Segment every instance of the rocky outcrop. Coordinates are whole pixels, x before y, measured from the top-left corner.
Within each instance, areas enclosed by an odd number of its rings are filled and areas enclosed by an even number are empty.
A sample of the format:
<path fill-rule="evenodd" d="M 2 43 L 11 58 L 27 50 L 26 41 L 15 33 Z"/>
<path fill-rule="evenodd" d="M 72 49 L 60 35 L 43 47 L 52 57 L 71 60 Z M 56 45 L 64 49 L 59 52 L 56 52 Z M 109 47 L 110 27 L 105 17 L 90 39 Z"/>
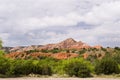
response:
<path fill-rule="evenodd" d="M 92 47 L 85 43 L 81 41 L 75 41 L 74 39 L 70 38 L 67 39 L 61 42 L 55 44 L 39 45 L 26 46 L 25 48 L 25 46 L 19 47 L 15 47 L 11 49 L 10 47 L 10 51 L 11 53 L 6 55 L 6 57 L 10 57 L 14 59 L 27 59 L 31 58 L 40 59 L 46 57 L 51 57 L 57 59 L 67 59 L 77 57 L 80 55 L 71 51 L 75 49 L 78 50 L 87 49 L 89 50 L 91 48 L 101 49 L 103 47 L 99 45 Z M 62 50 L 63 48 L 63 52 L 61 51 L 62 52 L 58 52 L 54 54 L 52 52 L 44 53 L 42 51 L 43 50 L 46 50 L 51 51 L 52 49 L 56 49 L 54 48 L 60 49 Z M 85 59 L 90 55 L 88 53 L 84 53 L 83 56 Z M 64 52 L 64 49 L 71 50 L 68 52 Z M 39 52 L 34 52 L 35 49 L 35 51 L 37 51 Z M 31 52 L 32 53 L 28 53 L 29 51 Z M 33 51 L 30 51 L 30 50 L 34 50 Z M 40 50 L 41 50 L 40 52 L 39 50 Z"/>
<path fill-rule="evenodd" d="M 78 49 L 85 48 L 89 48 L 91 47 L 87 44 L 80 41 L 78 42 L 71 38 L 69 38 L 61 42 L 56 44 L 52 44 L 44 45 L 45 46 L 38 48 L 41 49 L 52 49 L 56 48 L 61 49 Z"/>
<path fill-rule="evenodd" d="M 58 54 L 53 54 L 53 58 L 60 59 L 67 59 L 77 57 L 79 56 L 79 54 L 73 53 L 56 53 Z"/>
<path fill-rule="evenodd" d="M 15 47 L 11 49 L 10 48 L 10 52 L 22 52 L 26 51 L 33 50 L 37 49 L 43 45 L 32 45 L 30 46 L 21 46 Z"/>
<path fill-rule="evenodd" d="M 101 45 L 97 45 L 92 48 L 100 49 L 103 47 Z"/>
<path fill-rule="evenodd" d="M 7 53 L 11 52 L 9 51 L 14 47 L 2 47 L 1 50 L 5 51 Z"/>
<path fill-rule="evenodd" d="M 35 45 L 29 46 L 23 47 L 25 46 L 21 47 L 15 47 L 11 49 L 10 48 L 10 52 L 21 52 L 26 51 L 33 50 L 37 49 L 35 50 L 43 50 L 41 49 L 50 50 L 55 48 L 62 49 L 79 49 L 86 48 L 84 49 L 93 48 L 101 49 L 102 46 L 96 46 L 92 47 L 85 43 L 81 41 L 78 41 L 78 42 L 71 38 L 69 38 L 59 43 L 54 44 L 40 45 Z"/>
<path fill-rule="evenodd" d="M 10 52 L 22 52 L 24 50 L 22 49 L 26 47 L 20 46 L 16 46 L 18 47 L 15 47 L 11 49 L 10 48 Z"/>
<path fill-rule="evenodd" d="M 79 54 L 73 53 L 55 53 L 57 54 L 49 53 L 45 53 L 37 52 L 30 54 L 24 53 L 26 52 L 13 52 L 9 54 L 4 55 L 8 58 L 19 59 L 31 59 L 29 58 L 40 59 L 46 57 L 48 57 L 58 59 L 67 59 L 77 57 L 79 56 Z"/>

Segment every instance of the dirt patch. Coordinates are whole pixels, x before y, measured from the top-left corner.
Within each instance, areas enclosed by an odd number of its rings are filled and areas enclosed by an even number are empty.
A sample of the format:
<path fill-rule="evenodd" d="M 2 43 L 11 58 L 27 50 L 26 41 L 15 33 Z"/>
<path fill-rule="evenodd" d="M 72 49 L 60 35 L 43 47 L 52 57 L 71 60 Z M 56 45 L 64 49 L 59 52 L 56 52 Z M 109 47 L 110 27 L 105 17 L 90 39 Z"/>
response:
<path fill-rule="evenodd" d="M 118 77 L 118 79 L 116 78 L 117 79 L 111 78 L 30 78 L 26 77 L 28 78 L 24 77 L 26 78 L 0 78 L 0 80 L 120 80 Z"/>

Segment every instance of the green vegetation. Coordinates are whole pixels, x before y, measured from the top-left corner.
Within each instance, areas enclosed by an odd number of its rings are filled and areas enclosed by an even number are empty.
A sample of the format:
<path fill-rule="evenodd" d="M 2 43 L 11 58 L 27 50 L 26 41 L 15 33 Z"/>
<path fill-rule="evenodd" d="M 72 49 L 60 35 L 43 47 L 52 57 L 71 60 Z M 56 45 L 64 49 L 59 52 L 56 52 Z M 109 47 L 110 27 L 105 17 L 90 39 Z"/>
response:
<path fill-rule="evenodd" d="M 52 75 L 52 71 L 50 66 L 47 64 L 41 63 L 44 61 L 32 60 L 13 60 L 7 59 L 3 58 L 5 59 L 0 60 L 0 74 L 8 76 L 8 77 L 15 76 L 27 75 L 32 74 L 47 75 Z"/>
<path fill-rule="evenodd" d="M 63 51 L 58 49 L 59 48 L 53 48 L 55 49 L 47 50 L 42 49 L 40 52 L 47 53 L 58 53 Z"/>
<path fill-rule="evenodd" d="M 28 54 L 36 52 L 40 52 L 41 51 L 34 49 L 36 50 L 32 50 L 26 51 L 24 52 Z"/>
<path fill-rule="evenodd" d="M 52 53 L 66 52 L 66 54 L 69 53 L 78 53 L 80 56 L 76 58 L 71 58 L 60 60 L 55 59 L 50 57 L 42 56 L 39 57 L 39 59 L 36 59 L 31 57 L 25 60 L 23 59 L 14 59 L 6 58 L 5 55 L 4 51 L 1 51 L 0 49 L 0 77 L 12 77 L 27 76 L 31 74 L 40 75 L 45 75 L 52 76 L 53 74 L 62 75 L 62 76 L 66 75 L 72 77 L 80 77 L 84 78 L 87 77 L 91 77 L 95 75 L 99 75 L 102 74 L 107 75 L 116 74 L 120 74 L 120 48 L 118 47 L 114 47 L 116 48 L 103 48 L 99 50 L 100 49 L 91 48 L 91 49 L 71 50 L 61 50 L 57 48 L 51 49 L 53 50 L 34 50 L 26 51 L 27 54 L 31 54 L 35 52 Z M 88 53 L 89 55 L 86 59 L 85 58 L 84 60 L 82 55 L 85 53 Z M 0 41 L 0 47 L 2 47 L 2 41 Z"/>
<path fill-rule="evenodd" d="M 2 46 L 2 40 L 0 38 L 0 49 Z"/>
<path fill-rule="evenodd" d="M 114 60 L 110 58 L 105 58 L 103 59 L 96 64 L 95 68 L 95 72 L 98 74 L 114 74 L 112 73 L 118 74 L 120 71 L 119 66 L 118 68 L 118 63 Z"/>
<path fill-rule="evenodd" d="M 76 58 L 62 60 L 58 60 L 51 58 L 46 58 L 48 57 L 39 60 L 31 59 L 24 60 L 20 59 L 11 59 L 3 57 L 4 55 L 0 57 L 0 77 L 6 76 L 7 77 L 14 77 L 23 76 L 27 75 L 26 76 L 30 74 L 43 75 L 48 75 L 50 76 L 54 74 L 63 75 L 65 74 L 71 77 L 90 77 L 95 75 L 93 74 L 98 74 L 96 75 L 103 74 L 107 75 L 110 74 L 114 74 L 112 73 L 116 74 L 120 73 L 119 71 L 120 67 L 117 66 L 120 65 L 117 61 L 112 58 L 109 59 L 105 58 L 98 60 L 99 59 L 94 60 L 94 63 L 91 63 L 91 60 L 87 60 L 86 58 L 86 60 L 80 57 Z"/>
<path fill-rule="evenodd" d="M 68 62 L 65 66 L 65 70 L 66 74 L 67 74 L 72 77 L 72 76 L 81 77 L 90 77 L 91 76 L 90 72 L 91 73 L 90 65 L 89 66 L 88 68 L 88 64 L 90 64 L 89 62 L 85 61 L 81 59 L 72 59 L 74 60 L 70 60 L 70 62 Z"/>

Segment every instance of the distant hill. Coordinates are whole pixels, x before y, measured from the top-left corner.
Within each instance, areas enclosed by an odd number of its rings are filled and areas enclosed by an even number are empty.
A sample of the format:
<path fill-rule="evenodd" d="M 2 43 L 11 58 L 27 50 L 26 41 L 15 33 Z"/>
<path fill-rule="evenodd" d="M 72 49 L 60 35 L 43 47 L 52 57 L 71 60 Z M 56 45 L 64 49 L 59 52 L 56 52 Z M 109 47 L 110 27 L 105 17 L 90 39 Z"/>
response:
<path fill-rule="evenodd" d="M 24 46 L 12 47 L 4 47 L 3 49 L 7 52 L 9 52 L 9 54 L 6 54 L 6 56 L 11 58 L 18 59 L 31 59 L 29 58 L 41 59 L 46 57 L 50 57 L 58 59 L 66 59 L 75 57 L 82 56 L 85 58 L 86 58 L 90 55 L 92 54 L 92 56 L 104 56 L 105 53 L 106 52 L 102 51 L 101 52 L 102 46 L 98 45 L 94 46 L 91 46 L 81 41 L 75 41 L 74 39 L 70 38 L 67 39 L 58 43 L 53 44 L 39 45 Z M 104 54 L 100 54 L 103 53 L 104 53 Z M 93 54 L 94 53 L 96 54 Z"/>
<path fill-rule="evenodd" d="M 51 44 L 45 45 L 39 49 L 52 49 L 56 48 L 61 49 L 79 49 L 84 48 L 88 48 L 92 47 L 87 44 L 80 41 L 78 42 L 71 38 L 69 38 L 61 42 L 55 44 Z"/>
<path fill-rule="evenodd" d="M 11 49 L 15 48 L 13 47 L 3 47 L 0 49 L 8 53 L 9 53 Z"/>
<path fill-rule="evenodd" d="M 78 41 L 78 42 L 71 38 L 69 38 L 65 40 L 55 44 L 39 45 L 24 46 L 12 47 L 4 47 L 4 50 L 8 52 L 21 52 L 26 51 L 33 50 L 37 49 L 35 50 L 42 50 L 42 49 L 46 50 L 50 50 L 55 48 L 62 49 L 80 49 L 87 48 L 85 49 L 92 48 L 98 48 L 96 49 L 100 48 L 99 49 L 103 47 L 99 45 L 97 46 L 91 46 L 81 41 Z"/>

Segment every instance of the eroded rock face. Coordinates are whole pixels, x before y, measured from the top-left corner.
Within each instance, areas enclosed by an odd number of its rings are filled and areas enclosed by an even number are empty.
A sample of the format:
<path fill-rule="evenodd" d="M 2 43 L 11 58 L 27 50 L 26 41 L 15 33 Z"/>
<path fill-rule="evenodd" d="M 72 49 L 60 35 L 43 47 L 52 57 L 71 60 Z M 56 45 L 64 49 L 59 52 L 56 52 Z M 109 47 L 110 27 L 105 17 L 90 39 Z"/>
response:
<path fill-rule="evenodd" d="M 16 46 L 18 47 L 15 47 L 11 49 L 10 48 L 10 52 L 22 52 L 24 50 L 22 49 L 26 47 Z"/>
<path fill-rule="evenodd" d="M 37 49 L 43 45 L 32 45 L 30 46 L 18 46 L 11 49 L 10 48 L 10 52 L 22 52 L 26 51 L 33 50 Z"/>
<path fill-rule="evenodd" d="M 83 41 L 78 41 L 78 42 L 71 38 L 69 38 L 61 42 L 54 44 L 40 45 L 36 45 L 32 46 L 34 45 L 30 46 L 22 47 L 17 47 L 10 49 L 10 52 L 22 52 L 23 51 L 36 50 L 34 49 L 38 50 L 45 49 L 46 50 L 50 50 L 55 48 L 62 49 L 79 49 L 86 48 L 86 49 L 90 48 L 94 48 L 101 49 L 102 46 L 99 45 L 92 47 L 87 44 L 82 42 Z"/>
<path fill-rule="evenodd" d="M 69 38 L 61 42 L 54 44 L 40 45 L 35 45 L 23 47 L 17 47 L 10 49 L 11 53 L 6 55 L 8 57 L 14 58 L 17 59 L 15 58 L 26 59 L 31 58 L 31 57 L 39 59 L 39 58 L 44 57 L 52 57 L 58 59 L 67 59 L 76 57 L 80 56 L 76 53 L 68 52 L 69 53 L 65 52 L 59 52 L 54 54 L 50 52 L 48 53 L 44 53 L 37 51 L 39 52 L 34 52 L 30 53 L 30 54 L 25 51 L 29 51 L 28 52 L 31 50 L 43 50 L 41 49 L 47 50 L 51 50 L 55 48 L 61 49 L 65 50 L 64 49 L 70 50 L 74 49 L 78 50 L 77 49 L 79 50 L 84 48 L 87 49 L 93 48 L 100 49 L 103 47 L 99 45 L 92 47 L 87 44 L 82 42 L 83 41 L 78 41 L 78 42 L 71 38 Z M 83 56 L 85 59 L 89 56 L 88 54 L 84 54 Z"/>
<path fill-rule="evenodd" d="M 54 44 L 50 44 L 44 45 L 45 46 L 38 48 L 41 49 L 48 49 L 48 50 L 56 48 L 61 49 L 68 49 L 77 42 L 73 39 L 71 38 L 69 38 L 59 43 Z"/>
<path fill-rule="evenodd" d="M 42 57 L 51 57 L 57 59 L 61 59 L 59 60 L 63 59 L 67 59 L 77 57 L 79 56 L 79 54 L 73 53 L 55 53 L 57 54 L 47 53 L 35 52 L 31 54 L 28 54 L 24 52 L 13 52 L 9 54 L 4 55 L 8 58 L 19 59 L 28 59 L 32 58 L 39 59 Z"/>
<path fill-rule="evenodd" d="M 51 44 L 45 45 L 39 49 L 52 49 L 56 48 L 61 49 L 78 49 L 85 48 L 89 48 L 91 47 L 87 44 L 80 41 L 78 42 L 71 38 L 69 38 L 59 43 L 55 44 Z"/>
<path fill-rule="evenodd" d="M 100 49 L 103 47 L 101 45 L 97 45 L 92 48 Z"/>
<path fill-rule="evenodd" d="M 58 59 L 67 59 L 77 57 L 79 56 L 79 54 L 73 53 L 56 53 L 58 54 L 53 54 L 53 56 L 51 57 Z"/>

